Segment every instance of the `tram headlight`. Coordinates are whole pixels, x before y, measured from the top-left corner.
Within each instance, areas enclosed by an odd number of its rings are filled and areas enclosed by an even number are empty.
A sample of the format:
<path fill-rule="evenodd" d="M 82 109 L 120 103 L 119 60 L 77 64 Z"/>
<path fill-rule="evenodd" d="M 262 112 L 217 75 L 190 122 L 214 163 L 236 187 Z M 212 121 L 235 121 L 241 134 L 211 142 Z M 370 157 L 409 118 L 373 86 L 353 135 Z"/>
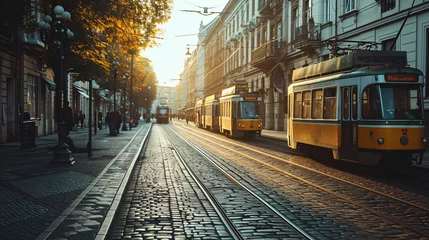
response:
<path fill-rule="evenodd" d="M 258 124 L 258 128 L 261 128 L 262 124 Z"/>
<path fill-rule="evenodd" d="M 242 128 L 245 128 L 245 125 L 243 123 Z"/>
<path fill-rule="evenodd" d="M 424 145 L 425 144 L 427 143 L 427 138 L 426 137 L 422 137 L 421 141 Z"/>
<path fill-rule="evenodd" d="M 384 138 L 378 138 L 377 141 L 379 144 L 383 144 L 384 142 Z"/>

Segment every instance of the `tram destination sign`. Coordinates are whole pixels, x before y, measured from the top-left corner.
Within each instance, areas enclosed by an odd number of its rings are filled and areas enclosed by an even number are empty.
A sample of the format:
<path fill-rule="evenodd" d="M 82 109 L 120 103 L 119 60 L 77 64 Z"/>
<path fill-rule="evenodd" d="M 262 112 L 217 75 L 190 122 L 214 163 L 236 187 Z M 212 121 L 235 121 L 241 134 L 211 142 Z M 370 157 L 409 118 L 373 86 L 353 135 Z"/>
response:
<path fill-rule="evenodd" d="M 418 80 L 417 75 L 413 74 L 386 74 L 385 77 L 386 82 L 417 82 Z"/>

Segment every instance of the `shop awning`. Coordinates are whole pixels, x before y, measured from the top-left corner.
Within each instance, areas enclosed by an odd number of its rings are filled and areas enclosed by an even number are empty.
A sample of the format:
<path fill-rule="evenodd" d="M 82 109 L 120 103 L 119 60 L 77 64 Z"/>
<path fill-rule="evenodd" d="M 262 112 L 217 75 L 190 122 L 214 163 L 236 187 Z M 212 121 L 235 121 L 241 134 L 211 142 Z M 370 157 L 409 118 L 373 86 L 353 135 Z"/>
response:
<path fill-rule="evenodd" d="M 81 90 L 77 91 L 85 98 L 88 98 L 89 100 L 89 96 L 83 91 L 79 91 Z"/>
<path fill-rule="evenodd" d="M 45 76 L 41 75 L 41 76 L 48 85 L 49 90 L 54 91 L 56 87 L 56 85 L 54 81 Z"/>
<path fill-rule="evenodd" d="M 85 92 L 86 91 L 82 88 L 77 86 L 76 83 L 73 83 L 73 88 L 74 88 L 79 91 Z"/>

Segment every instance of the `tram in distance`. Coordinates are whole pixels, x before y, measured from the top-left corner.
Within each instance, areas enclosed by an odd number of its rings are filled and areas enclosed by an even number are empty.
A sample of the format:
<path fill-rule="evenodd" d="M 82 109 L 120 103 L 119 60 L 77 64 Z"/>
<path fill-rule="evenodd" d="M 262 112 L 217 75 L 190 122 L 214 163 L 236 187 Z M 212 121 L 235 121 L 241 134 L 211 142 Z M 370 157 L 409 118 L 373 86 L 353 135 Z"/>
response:
<path fill-rule="evenodd" d="M 228 137 L 246 137 L 251 138 L 261 134 L 262 129 L 261 106 L 262 98 L 257 94 L 239 91 L 235 85 L 231 87 L 223 90 L 220 98 L 216 99 L 214 95 L 208 97 L 197 101 L 195 107 L 195 123 L 197 127 L 217 131 L 224 134 Z"/>
<path fill-rule="evenodd" d="M 292 77 L 292 83 L 288 89 L 288 103 L 287 136 L 289 148 L 302 148 L 304 153 L 308 152 L 317 153 L 321 150 L 327 150 L 332 153 L 333 159 L 356 162 L 365 165 L 376 165 L 380 163 L 402 163 L 409 164 L 414 160 L 421 165 L 426 143 L 422 92 L 424 84 L 423 75 L 420 70 L 407 67 L 406 52 L 368 51 L 356 51 L 356 52 L 302 68 L 294 70 Z"/>
<path fill-rule="evenodd" d="M 166 105 L 158 105 L 156 109 L 156 122 L 159 123 L 169 123 L 170 114 L 170 110 L 168 106 Z"/>

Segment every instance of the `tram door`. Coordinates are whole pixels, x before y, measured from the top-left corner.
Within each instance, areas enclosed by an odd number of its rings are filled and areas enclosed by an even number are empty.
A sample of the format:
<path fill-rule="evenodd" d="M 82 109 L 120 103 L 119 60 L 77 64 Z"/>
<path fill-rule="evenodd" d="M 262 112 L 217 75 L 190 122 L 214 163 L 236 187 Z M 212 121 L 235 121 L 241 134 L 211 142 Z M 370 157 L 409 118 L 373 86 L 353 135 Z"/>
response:
<path fill-rule="evenodd" d="M 358 103 L 357 86 L 349 86 L 347 87 L 343 87 L 341 92 L 342 96 L 341 101 L 342 101 L 341 108 L 341 138 L 340 157 L 344 159 L 357 160 L 357 149 L 358 137 L 357 132 L 358 107 Z"/>

